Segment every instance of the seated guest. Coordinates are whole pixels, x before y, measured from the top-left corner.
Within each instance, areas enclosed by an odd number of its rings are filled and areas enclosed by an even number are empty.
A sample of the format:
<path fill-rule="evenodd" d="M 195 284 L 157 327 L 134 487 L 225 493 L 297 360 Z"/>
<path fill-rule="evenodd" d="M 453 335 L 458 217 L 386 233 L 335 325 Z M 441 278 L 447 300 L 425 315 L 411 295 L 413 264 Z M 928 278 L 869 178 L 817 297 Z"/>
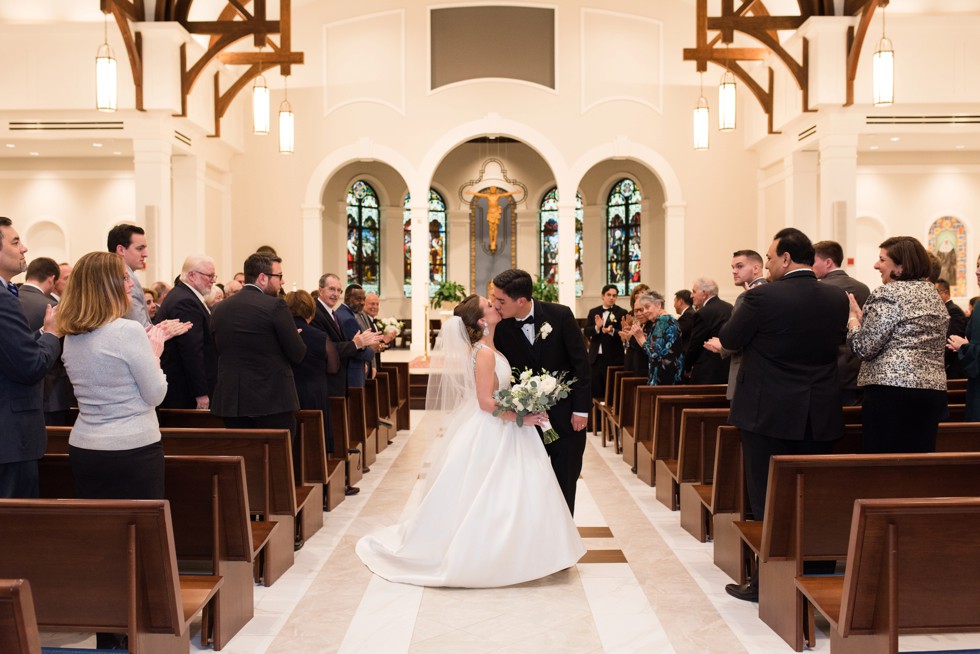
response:
<path fill-rule="evenodd" d="M 847 341 L 855 355 L 862 361 L 857 382 L 863 388 L 862 422 L 862 450 L 867 453 L 934 452 L 939 420 L 947 413 L 947 402 L 944 351 L 949 314 L 929 278 L 931 263 L 922 244 L 914 237 L 900 236 L 887 239 L 880 246 L 879 258 L 873 267 L 880 272 L 883 284 L 871 292 L 862 311 L 851 294 Z"/>
<path fill-rule="evenodd" d="M 326 452 L 333 452 L 333 442 L 329 406 L 329 392 L 327 380 L 328 373 L 334 373 L 340 368 L 340 360 L 334 347 L 329 347 L 327 333 L 310 324 L 316 313 L 315 301 L 308 292 L 302 290 L 286 293 L 285 301 L 293 316 L 295 324 L 306 346 L 306 354 L 301 362 L 293 364 L 294 378 L 301 409 L 322 411 L 326 435 Z"/>
<path fill-rule="evenodd" d="M 967 317 L 965 313 L 950 297 L 950 282 L 940 278 L 935 284 L 937 291 L 944 303 L 949 314 L 950 320 L 947 330 L 947 341 L 951 336 L 966 337 Z M 947 349 L 944 361 L 947 379 L 963 379 L 967 376 L 955 352 Z"/>
<path fill-rule="evenodd" d="M 627 311 L 616 304 L 619 289 L 614 285 L 608 284 L 602 287 L 602 304 L 590 310 L 585 321 L 584 332 L 589 342 L 589 361 L 591 369 L 592 389 L 592 398 L 601 398 L 605 396 L 606 373 L 608 366 L 624 365 L 624 346 L 617 333 L 621 328 L 623 318 L 627 315 Z"/>
<path fill-rule="evenodd" d="M 637 323 L 642 326 L 646 324 L 645 313 L 636 309 L 636 301 L 639 296 L 650 290 L 648 285 L 640 284 L 632 288 L 630 295 L 630 311 L 622 320 L 621 327 L 618 334 L 625 347 L 624 369 L 634 375 L 647 377 L 649 373 L 649 362 L 648 357 L 641 344 L 630 336 L 632 325 Z"/>
<path fill-rule="evenodd" d="M 137 321 L 123 319 L 129 308 L 132 281 L 121 258 L 108 252 L 93 252 L 83 256 L 77 263 L 58 309 L 57 322 L 65 337 L 63 359 L 78 401 L 79 413 L 69 438 L 69 454 L 77 497 L 88 499 L 164 499 L 164 459 L 155 407 L 163 400 L 167 390 L 167 381 L 158 361 L 167 339 L 185 332 L 190 324 L 168 321 L 145 329 Z"/>
<path fill-rule="evenodd" d="M 637 301 L 637 312 L 643 312 L 646 321 L 644 326 L 634 324 L 631 330 L 631 339 L 641 344 L 648 357 L 648 385 L 672 385 L 682 383 L 683 361 L 684 354 L 680 347 L 680 331 L 677 319 L 664 310 L 664 297 L 653 290 L 640 296 Z"/>
<path fill-rule="evenodd" d="M 143 287 L 143 292 L 147 307 L 147 312 L 151 322 L 155 320 L 159 307 L 158 300 L 159 294 L 152 288 Z"/>
<path fill-rule="evenodd" d="M 686 289 L 681 289 L 674 294 L 674 307 L 681 332 L 681 345 L 682 351 L 686 352 L 690 342 L 690 335 L 692 330 L 696 312 L 693 306 L 693 301 L 691 292 Z"/>
<path fill-rule="evenodd" d="M 980 422 L 980 322 L 971 318 L 968 325 L 966 338 L 955 335 L 948 336 L 946 347 L 956 355 L 968 381 L 965 422 Z M 976 272 L 977 281 L 980 282 L 980 258 L 978 258 Z"/>

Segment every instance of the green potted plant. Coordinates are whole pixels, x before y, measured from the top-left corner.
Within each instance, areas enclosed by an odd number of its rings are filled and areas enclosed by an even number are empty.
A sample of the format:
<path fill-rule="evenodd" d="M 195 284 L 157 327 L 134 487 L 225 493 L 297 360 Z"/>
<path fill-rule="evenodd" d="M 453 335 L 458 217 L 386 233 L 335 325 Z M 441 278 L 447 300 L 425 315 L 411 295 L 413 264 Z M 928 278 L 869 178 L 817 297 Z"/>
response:
<path fill-rule="evenodd" d="M 445 306 L 445 304 L 452 304 L 460 302 L 465 296 L 466 290 L 463 285 L 453 281 L 447 280 L 439 284 L 431 298 L 430 305 L 433 309 L 439 309 Z"/>
<path fill-rule="evenodd" d="M 532 287 L 532 298 L 536 300 L 547 302 L 557 302 L 559 297 L 558 289 L 556 285 L 538 277 Z"/>

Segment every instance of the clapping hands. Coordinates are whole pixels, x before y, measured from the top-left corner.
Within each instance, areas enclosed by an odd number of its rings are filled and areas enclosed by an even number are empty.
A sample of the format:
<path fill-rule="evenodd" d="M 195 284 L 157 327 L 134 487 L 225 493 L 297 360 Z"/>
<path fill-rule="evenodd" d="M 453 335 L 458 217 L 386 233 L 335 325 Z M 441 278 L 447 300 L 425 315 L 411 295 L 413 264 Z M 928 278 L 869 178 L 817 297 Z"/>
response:
<path fill-rule="evenodd" d="M 153 352 L 156 357 L 160 357 L 163 351 L 165 342 L 174 337 L 182 335 L 188 331 L 193 327 L 193 323 L 189 322 L 182 322 L 177 319 L 169 319 L 147 327 L 146 330 Z"/>

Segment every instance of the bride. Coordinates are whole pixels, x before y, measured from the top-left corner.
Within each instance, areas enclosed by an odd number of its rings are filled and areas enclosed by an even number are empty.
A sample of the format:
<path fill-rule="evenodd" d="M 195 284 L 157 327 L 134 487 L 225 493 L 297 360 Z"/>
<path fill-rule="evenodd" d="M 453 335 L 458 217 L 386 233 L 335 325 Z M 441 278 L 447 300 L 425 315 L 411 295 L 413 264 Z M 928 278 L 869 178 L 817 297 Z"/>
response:
<path fill-rule="evenodd" d="M 473 294 L 460 303 L 442 329 L 433 354 L 433 368 L 427 394 L 427 423 L 435 415 L 444 431 L 435 448 L 422 499 L 415 513 L 403 522 L 363 537 L 356 545 L 357 555 L 374 573 L 390 581 L 425 586 L 482 588 L 506 586 L 544 577 L 574 565 L 585 552 L 541 440 L 534 427 L 548 418 L 543 414 L 526 415 L 520 428 L 512 411 L 494 417 L 493 391 L 510 386 L 511 369 L 506 359 L 492 347 L 494 330 L 501 317 L 486 299 Z"/>

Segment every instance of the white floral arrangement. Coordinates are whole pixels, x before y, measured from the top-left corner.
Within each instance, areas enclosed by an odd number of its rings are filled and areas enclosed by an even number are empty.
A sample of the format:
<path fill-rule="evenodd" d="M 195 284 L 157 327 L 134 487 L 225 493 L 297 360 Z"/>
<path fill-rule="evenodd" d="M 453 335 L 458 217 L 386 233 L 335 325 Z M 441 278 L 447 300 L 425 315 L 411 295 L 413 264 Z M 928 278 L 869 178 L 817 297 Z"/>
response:
<path fill-rule="evenodd" d="M 393 317 L 381 319 L 382 333 L 387 336 L 398 336 L 404 327 L 404 323 Z"/>
<path fill-rule="evenodd" d="M 525 369 L 516 380 L 513 376 L 511 388 L 495 391 L 493 395 L 498 404 L 494 412 L 494 416 L 509 411 L 515 411 L 517 426 L 523 426 L 523 417 L 535 413 L 544 413 L 568 396 L 575 379 L 566 382 L 567 371 L 562 371 L 555 375 L 543 370 L 537 375 L 530 369 Z M 560 437 L 548 421 L 541 425 L 542 431 L 542 440 L 546 445 L 553 442 Z"/>

